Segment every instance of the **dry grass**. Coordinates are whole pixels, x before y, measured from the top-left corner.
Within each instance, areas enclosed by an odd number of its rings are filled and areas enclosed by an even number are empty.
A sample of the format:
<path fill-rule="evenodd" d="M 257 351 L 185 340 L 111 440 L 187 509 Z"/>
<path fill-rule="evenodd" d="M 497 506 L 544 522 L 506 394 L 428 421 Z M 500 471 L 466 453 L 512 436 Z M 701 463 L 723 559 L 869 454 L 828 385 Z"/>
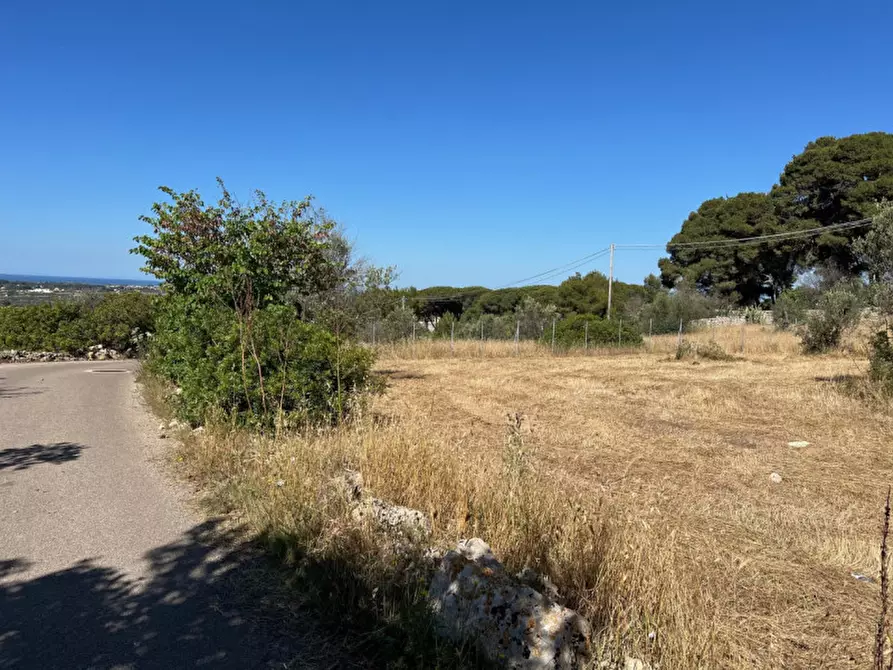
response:
<path fill-rule="evenodd" d="M 651 576 L 656 575 L 674 595 L 661 597 L 682 604 L 669 621 L 658 621 L 664 639 L 695 639 L 707 628 L 715 642 L 712 668 L 845 668 L 869 665 L 876 587 L 853 579 L 850 572 L 876 575 L 878 514 L 893 468 L 890 407 L 868 405 L 839 391 L 836 381 L 863 375 L 866 363 L 849 355 L 801 357 L 796 337 L 759 326 L 746 326 L 743 355 L 739 327 L 700 332 L 687 337 L 718 343 L 738 358 L 732 362 L 674 361 L 676 336 L 655 337 L 654 355 L 646 353 L 584 357 L 505 358 L 501 360 L 381 360 L 393 382 L 377 406 L 377 411 L 396 417 L 422 416 L 440 440 L 452 435 L 452 447 L 477 458 L 499 456 L 502 415 L 519 410 L 528 417 L 543 477 L 568 496 L 603 500 L 617 519 L 632 519 L 630 541 L 652 543 L 644 561 L 613 568 L 636 583 L 632 591 L 648 603 Z M 691 655 L 682 654 L 669 667 L 691 667 Z M 803 450 L 787 446 L 798 439 L 812 443 Z M 772 471 L 785 478 L 779 486 L 769 482 Z"/>
<path fill-rule="evenodd" d="M 893 468 L 890 408 L 862 403 L 840 392 L 834 380 L 862 374 L 865 363 L 850 356 L 801 357 L 796 337 L 757 326 L 746 326 L 742 353 L 738 327 L 701 332 L 688 337 L 712 339 L 737 358 L 727 362 L 674 360 L 676 336 L 660 336 L 639 351 L 612 350 L 556 356 L 533 344 L 523 344 L 517 357 L 512 343 L 459 342 L 450 353 L 449 341 L 382 348 L 379 367 L 390 387 L 353 426 L 278 441 L 221 433 L 187 445 L 180 456 L 193 474 L 258 532 L 286 538 L 295 561 L 327 566 L 328 583 L 345 581 L 340 598 L 391 622 L 423 601 L 425 570 L 396 558 L 368 528 L 358 528 L 338 501 L 325 495 L 325 482 L 345 464 L 359 468 L 376 495 L 424 510 L 434 519 L 435 539 L 442 546 L 475 534 L 486 539 L 511 568 L 533 565 L 550 573 L 572 604 L 588 615 L 612 645 L 670 668 L 867 668 L 871 657 L 877 587 L 852 578 L 851 572 L 876 575 L 878 515 Z M 522 458 L 506 440 L 506 415 L 516 411 L 526 416 Z M 811 442 L 804 450 L 787 446 L 794 439 Z M 771 472 L 782 474 L 782 484 L 770 483 Z"/>
<path fill-rule="evenodd" d="M 523 341 L 516 345 L 513 341 L 499 340 L 458 340 L 451 344 L 448 339 L 426 339 L 413 342 L 401 342 L 377 345 L 376 349 L 382 361 L 409 360 L 495 358 L 539 358 L 552 355 L 551 347 L 535 341 Z M 787 354 L 794 355 L 800 353 L 800 339 L 792 332 L 777 331 L 764 326 L 752 324 L 739 327 L 720 327 L 683 333 L 684 340 L 694 343 L 715 342 L 730 354 L 754 355 L 759 354 Z M 615 356 L 641 352 L 658 353 L 675 353 L 679 336 L 673 334 L 650 337 L 645 336 L 643 346 L 623 347 L 614 346 L 572 349 L 568 351 L 557 351 L 556 355 L 564 357 Z"/>

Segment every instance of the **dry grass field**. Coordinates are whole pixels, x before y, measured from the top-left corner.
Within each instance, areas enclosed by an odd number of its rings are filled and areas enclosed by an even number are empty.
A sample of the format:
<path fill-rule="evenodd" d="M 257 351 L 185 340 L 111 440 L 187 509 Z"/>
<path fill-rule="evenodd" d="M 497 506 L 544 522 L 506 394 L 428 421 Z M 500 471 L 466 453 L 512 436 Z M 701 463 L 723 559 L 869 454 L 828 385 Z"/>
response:
<path fill-rule="evenodd" d="M 364 583 L 384 619 L 424 600 L 424 581 L 321 493 L 330 477 L 346 465 L 359 469 L 376 495 L 426 511 L 434 521 L 434 542 L 446 547 L 461 537 L 482 536 L 511 569 L 530 565 L 549 573 L 571 605 L 585 612 L 601 635 L 602 653 L 629 652 L 664 669 L 727 668 L 801 669 L 870 667 L 878 594 L 878 584 L 854 578 L 853 573 L 876 579 L 881 511 L 893 470 L 891 407 L 842 391 L 841 384 L 864 375 L 865 361 L 855 353 L 816 357 L 801 356 L 795 336 L 756 325 L 695 333 L 689 341 L 714 342 L 733 355 L 733 360 L 675 359 L 676 336 L 659 336 L 639 350 L 612 349 L 558 356 L 532 344 L 457 342 L 429 342 L 381 348 L 378 367 L 389 388 L 350 427 L 276 440 L 211 431 L 182 450 L 181 459 L 197 479 L 256 531 L 274 532 L 330 568 L 329 580 L 353 580 L 349 598 L 359 606 Z M 509 427 L 508 414 L 524 416 L 520 431 Z"/>
<path fill-rule="evenodd" d="M 878 587 L 853 578 L 852 573 L 877 576 L 880 514 L 893 470 L 890 412 L 842 393 L 835 381 L 864 374 L 865 362 L 852 356 L 804 357 L 795 336 L 752 325 L 742 330 L 734 327 L 698 333 L 688 339 L 717 342 L 737 357 L 733 361 L 675 360 L 676 336 L 655 337 L 653 353 L 553 357 L 534 350 L 498 357 L 497 344 L 480 359 L 473 350 L 449 359 L 446 343 L 439 346 L 444 357 L 410 360 L 392 355 L 380 363 L 391 384 L 376 406 L 376 411 L 401 421 L 424 421 L 443 447 L 475 458 L 500 458 L 505 438 L 505 414 L 523 413 L 540 478 L 571 497 L 600 504 L 628 526 L 631 544 L 648 547 L 641 566 L 629 566 L 630 573 L 653 570 L 666 584 L 676 607 L 671 624 L 682 628 L 660 634 L 699 637 L 692 627 L 709 629 L 717 664 L 736 668 L 831 668 L 868 667 Z M 772 472 L 782 475 L 780 485 L 769 481 Z M 810 442 L 804 449 L 787 446 L 796 441 Z"/>

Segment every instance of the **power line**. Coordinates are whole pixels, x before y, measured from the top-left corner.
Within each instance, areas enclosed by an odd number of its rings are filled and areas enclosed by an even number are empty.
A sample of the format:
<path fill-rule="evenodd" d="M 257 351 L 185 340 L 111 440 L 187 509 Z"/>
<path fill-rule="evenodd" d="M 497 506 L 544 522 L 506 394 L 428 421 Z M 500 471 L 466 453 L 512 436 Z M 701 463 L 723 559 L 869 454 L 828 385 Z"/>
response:
<path fill-rule="evenodd" d="M 511 287 L 523 283 L 537 279 L 541 280 L 553 275 L 575 269 L 599 258 L 609 253 L 611 247 L 609 247 L 562 266 L 522 279 L 516 281 L 500 287 L 497 290 Z"/>
<path fill-rule="evenodd" d="M 868 218 L 860 220 L 829 225 L 811 229 L 732 239 L 718 240 L 708 240 L 697 242 L 669 243 L 665 244 L 618 244 L 615 248 L 630 249 L 673 248 L 716 248 L 729 247 L 750 244 L 758 244 L 765 240 L 776 239 L 776 240 L 793 239 L 818 235 L 828 231 L 849 229 L 867 226 L 873 224 L 873 219 Z"/>
<path fill-rule="evenodd" d="M 656 244 L 621 244 L 611 245 L 616 249 L 632 250 L 636 249 L 683 248 L 695 248 L 714 249 L 759 244 L 767 240 L 783 241 L 820 235 L 826 232 L 858 228 L 872 225 L 873 219 L 867 218 L 860 220 L 835 224 L 797 231 L 792 231 L 733 239 L 708 240 L 696 242 L 691 242 Z M 434 302 L 452 300 L 468 295 L 474 295 L 486 292 L 511 288 L 534 280 L 545 281 L 566 272 L 572 271 L 590 263 L 610 253 L 612 247 L 607 247 L 564 265 L 491 289 L 458 291 L 454 294 L 438 296 L 416 296 L 416 299 Z M 609 277 L 609 282 L 613 281 L 613 277 Z"/>

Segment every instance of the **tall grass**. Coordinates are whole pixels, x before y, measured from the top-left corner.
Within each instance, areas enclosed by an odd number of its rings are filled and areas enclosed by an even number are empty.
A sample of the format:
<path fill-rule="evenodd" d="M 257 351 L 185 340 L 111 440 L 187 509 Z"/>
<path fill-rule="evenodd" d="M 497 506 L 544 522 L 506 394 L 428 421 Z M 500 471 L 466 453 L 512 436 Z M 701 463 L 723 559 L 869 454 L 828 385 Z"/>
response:
<path fill-rule="evenodd" d="M 538 358 L 550 356 L 574 357 L 627 355 L 633 353 L 675 354 L 679 336 L 672 334 L 668 335 L 645 336 L 643 346 L 621 346 L 578 347 L 567 349 L 557 348 L 554 352 L 550 345 L 537 341 L 522 341 L 518 344 L 508 340 L 466 340 L 428 339 L 410 340 L 374 345 L 380 360 L 432 360 L 452 358 L 464 359 L 471 358 L 493 359 L 498 358 Z M 770 326 L 754 324 L 740 326 L 724 326 L 683 332 L 683 340 L 693 343 L 702 344 L 713 342 L 729 354 L 742 355 L 798 355 L 801 351 L 800 339 L 794 332 L 776 330 Z M 854 346 L 858 338 L 853 338 L 849 345 Z"/>
<path fill-rule="evenodd" d="M 549 575 L 568 604 L 588 617 L 598 635 L 597 658 L 608 658 L 628 653 L 675 668 L 709 667 L 717 654 L 708 604 L 698 593 L 695 578 L 677 571 L 675 535 L 644 527 L 635 516 L 615 509 L 598 495 L 569 493 L 551 484 L 525 442 L 528 437 L 520 420 L 509 430 L 502 458 L 464 453 L 455 436 L 431 435 L 430 426 L 421 415 L 385 423 L 369 415 L 339 429 L 314 431 L 278 440 L 215 428 L 185 442 L 178 454 L 179 463 L 209 492 L 209 502 L 219 509 L 236 512 L 250 530 L 266 539 L 305 579 L 301 583 L 338 617 L 366 629 L 410 631 L 410 642 L 401 653 L 403 662 L 433 667 L 452 653 L 430 647 L 430 630 L 424 622 L 426 588 L 433 568 L 416 553 L 395 547 L 392 540 L 351 517 L 346 504 L 333 492 L 331 482 L 346 466 L 359 470 L 374 495 L 424 511 L 433 522 L 433 544 L 445 550 L 460 538 L 483 537 L 512 572 L 528 566 Z M 468 655 L 457 662 L 470 663 Z"/>

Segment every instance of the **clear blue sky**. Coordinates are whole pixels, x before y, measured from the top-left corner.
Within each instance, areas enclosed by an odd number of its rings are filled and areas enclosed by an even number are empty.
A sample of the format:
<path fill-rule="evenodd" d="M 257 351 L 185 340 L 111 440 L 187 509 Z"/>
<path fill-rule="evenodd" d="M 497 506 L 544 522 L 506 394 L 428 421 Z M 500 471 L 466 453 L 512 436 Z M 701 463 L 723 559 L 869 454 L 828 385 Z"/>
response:
<path fill-rule="evenodd" d="M 312 195 L 346 226 L 362 254 L 377 263 L 398 265 L 401 285 L 499 285 L 557 266 L 616 242 L 665 242 L 704 198 L 770 188 L 788 159 L 816 136 L 893 129 L 893 59 L 889 46 L 893 4 L 888 0 L 571 2 L 337 2 L 124 2 L 10 1 L 0 6 L 0 272 L 138 278 L 139 260 L 127 254 L 132 236 L 145 230 L 137 218 L 156 198 L 156 185 L 200 189 L 210 201 L 218 174 L 241 197 L 257 186 L 276 199 Z M 619 254 L 617 276 L 636 283 L 655 268 L 658 251 Z"/>

